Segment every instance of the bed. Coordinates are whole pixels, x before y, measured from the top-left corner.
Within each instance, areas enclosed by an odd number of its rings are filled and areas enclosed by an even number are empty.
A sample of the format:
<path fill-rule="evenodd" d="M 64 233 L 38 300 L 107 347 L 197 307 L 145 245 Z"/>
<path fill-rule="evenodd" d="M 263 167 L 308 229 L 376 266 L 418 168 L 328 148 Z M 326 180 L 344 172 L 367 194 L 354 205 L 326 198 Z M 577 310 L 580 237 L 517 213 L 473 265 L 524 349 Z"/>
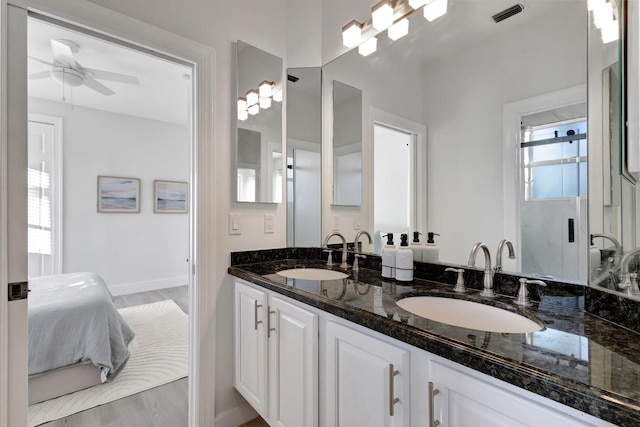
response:
<path fill-rule="evenodd" d="M 30 290 L 28 306 L 28 334 L 29 356 L 28 364 L 29 382 L 29 405 L 112 380 L 124 367 L 129 357 L 128 345 L 134 339 L 134 333 L 115 308 L 112 296 L 102 278 L 94 273 L 73 273 L 29 279 Z"/>

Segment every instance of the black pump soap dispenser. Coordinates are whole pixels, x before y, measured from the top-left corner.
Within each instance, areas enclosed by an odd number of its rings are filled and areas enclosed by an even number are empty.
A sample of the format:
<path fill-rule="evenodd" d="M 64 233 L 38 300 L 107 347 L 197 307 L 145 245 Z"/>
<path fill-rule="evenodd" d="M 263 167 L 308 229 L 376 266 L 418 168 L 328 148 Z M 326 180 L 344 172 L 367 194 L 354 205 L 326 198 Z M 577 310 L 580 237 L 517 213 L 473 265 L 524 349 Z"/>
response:
<path fill-rule="evenodd" d="M 435 263 L 439 262 L 439 249 L 434 240 L 434 236 L 440 236 L 439 234 L 432 232 L 427 232 L 428 238 L 423 250 L 422 258 L 422 262 Z"/>

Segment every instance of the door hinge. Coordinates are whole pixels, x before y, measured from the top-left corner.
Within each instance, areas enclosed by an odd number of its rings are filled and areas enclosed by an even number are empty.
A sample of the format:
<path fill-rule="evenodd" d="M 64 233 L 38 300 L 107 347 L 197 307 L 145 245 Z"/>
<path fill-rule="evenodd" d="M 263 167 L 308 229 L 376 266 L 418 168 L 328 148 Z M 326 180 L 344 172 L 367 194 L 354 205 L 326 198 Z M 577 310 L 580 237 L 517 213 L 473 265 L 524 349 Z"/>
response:
<path fill-rule="evenodd" d="M 28 292 L 31 292 L 28 288 L 28 281 L 24 281 L 22 282 L 13 282 L 8 284 L 8 301 L 13 301 L 27 299 L 28 297 Z"/>

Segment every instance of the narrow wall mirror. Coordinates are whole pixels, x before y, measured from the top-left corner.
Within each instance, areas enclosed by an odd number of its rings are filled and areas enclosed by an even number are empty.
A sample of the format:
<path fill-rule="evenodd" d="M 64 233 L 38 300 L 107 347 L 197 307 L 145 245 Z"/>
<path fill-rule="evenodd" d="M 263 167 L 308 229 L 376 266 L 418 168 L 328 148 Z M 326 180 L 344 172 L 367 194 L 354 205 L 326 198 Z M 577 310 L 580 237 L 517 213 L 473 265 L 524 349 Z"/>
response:
<path fill-rule="evenodd" d="M 282 110 L 283 84 L 283 59 L 238 40 L 236 57 L 237 83 L 237 129 L 235 149 L 236 161 L 234 172 L 236 185 L 235 200 L 239 202 L 251 202 L 278 203 L 282 202 L 283 180 L 286 176 L 283 172 Z"/>
<path fill-rule="evenodd" d="M 639 268 L 636 250 L 640 242 L 640 220 L 639 216 L 640 188 L 636 183 L 640 177 L 639 157 L 640 139 L 638 132 L 638 102 L 640 95 L 638 80 L 638 41 L 640 26 L 640 8 L 637 2 L 629 1 L 612 2 L 617 25 L 611 34 L 596 27 L 594 21 L 596 13 L 590 12 L 589 35 L 589 110 L 590 132 L 594 134 L 589 146 L 589 229 L 592 237 L 589 260 L 589 284 L 602 290 L 635 299 L 640 299 L 640 291 L 632 274 L 637 273 Z"/>

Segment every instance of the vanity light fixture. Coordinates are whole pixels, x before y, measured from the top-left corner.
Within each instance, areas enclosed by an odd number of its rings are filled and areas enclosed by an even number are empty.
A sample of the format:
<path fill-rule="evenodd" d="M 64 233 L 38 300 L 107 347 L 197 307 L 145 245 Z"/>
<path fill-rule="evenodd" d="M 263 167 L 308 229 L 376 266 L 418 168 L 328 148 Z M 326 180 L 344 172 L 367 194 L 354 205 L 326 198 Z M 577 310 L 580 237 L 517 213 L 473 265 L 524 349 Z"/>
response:
<path fill-rule="evenodd" d="M 261 109 L 267 109 L 271 107 L 272 101 L 271 97 L 260 97 L 259 105 Z"/>
<path fill-rule="evenodd" d="M 425 18 L 431 22 L 447 13 L 447 0 L 434 0 L 424 6 L 423 13 Z"/>
<path fill-rule="evenodd" d="M 280 102 L 284 101 L 283 100 L 283 92 L 281 89 L 277 89 L 279 90 L 276 90 L 272 97 L 273 101 Z"/>
<path fill-rule="evenodd" d="M 260 109 L 259 103 L 258 105 L 257 103 L 248 107 L 248 113 L 251 115 L 255 115 L 259 113 Z"/>
<path fill-rule="evenodd" d="M 267 98 L 271 96 L 272 94 L 272 90 L 274 83 L 270 81 L 266 81 L 261 82 L 258 87 L 259 95 L 262 98 Z"/>
<path fill-rule="evenodd" d="M 352 48 L 360 44 L 362 36 L 362 29 L 363 25 L 356 20 L 352 20 L 352 21 L 345 25 L 342 29 L 343 45 L 348 48 Z"/>
<path fill-rule="evenodd" d="M 595 27 L 601 30 L 601 37 L 604 44 L 619 40 L 619 22 L 617 18 L 617 9 L 613 7 L 612 2 L 608 2 L 605 0 L 588 0 L 588 8 L 592 13 Z"/>
<path fill-rule="evenodd" d="M 249 107 L 258 103 L 259 99 L 259 94 L 258 90 L 252 89 L 246 93 L 247 106 L 248 105 Z"/>
<path fill-rule="evenodd" d="M 389 39 L 396 40 L 408 34 L 409 18 L 413 13 L 422 8 L 426 19 L 432 21 L 446 14 L 448 0 L 381 0 L 371 8 L 371 18 L 363 23 L 353 20 L 342 27 L 342 35 L 343 45 L 348 48 L 358 46 L 360 55 L 366 56 L 374 52 L 377 48 L 376 36 L 380 32 L 388 29 Z M 592 1 L 606 1 L 604 0 L 588 0 Z"/>
<path fill-rule="evenodd" d="M 391 26 L 388 30 L 388 36 L 393 40 L 397 40 L 403 37 L 408 34 L 409 22 L 407 18 L 402 18 Z"/>
<path fill-rule="evenodd" d="M 394 7 L 393 3 L 389 0 L 382 0 L 375 5 L 371 8 L 372 24 L 375 29 L 380 30 L 384 30 L 388 28 L 392 25 L 394 16 Z"/>
<path fill-rule="evenodd" d="M 376 51 L 377 47 L 377 38 L 374 36 L 359 45 L 358 52 L 363 56 L 367 56 Z"/>

